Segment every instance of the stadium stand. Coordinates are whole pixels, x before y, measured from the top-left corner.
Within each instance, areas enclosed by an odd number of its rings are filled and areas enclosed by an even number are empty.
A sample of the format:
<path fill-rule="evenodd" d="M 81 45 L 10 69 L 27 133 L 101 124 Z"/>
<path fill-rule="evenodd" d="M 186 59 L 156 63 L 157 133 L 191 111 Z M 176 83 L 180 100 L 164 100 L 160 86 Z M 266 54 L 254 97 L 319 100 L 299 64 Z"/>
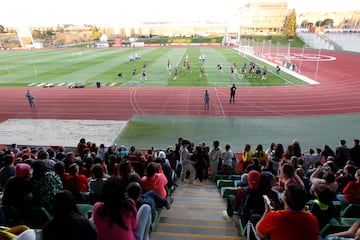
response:
<path fill-rule="evenodd" d="M 343 51 L 360 52 L 360 46 L 358 43 L 360 40 L 360 33 L 323 33 L 297 32 L 297 36 L 305 42 L 307 48 L 320 49 L 330 50 Z"/>
<path fill-rule="evenodd" d="M 226 208 L 227 199 L 232 195 L 236 195 L 241 183 L 241 177 L 246 171 L 241 166 L 230 172 L 224 172 L 219 170 L 214 182 L 208 178 L 209 171 L 203 173 L 204 178 L 200 184 L 189 184 L 186 177 L 184 182 L 174 181 L 172 186 L 167 186 L 167 195 L 175 201 L 166 211 L 164 207 L 158 206 L 151 224 L 152 234 L 151 239 L 155 240 L 160 239 L 182 239 L 191 237 L 191 239 L 204 238 L 207 234 L 209 238 L 228 239 L 236 239 L 243 234 L 247 234 L 244 225 L 240 226 L 238 213 L 231 219 L 224 220 L 221 211 Z M 106 177 L 117 174 L 121 161 L 131 161 L 123 150 L 124 146 L 109 146 L 103 156 L 96 154 L 98 148 L 90 144 L 86 146 L 91 150 L 89 155 L 80 156 L 77 152 L 78 147 L 71 149 L 77 155 L 73 161 L 79 165 L 79 173 L 89 178 L 93 176 L 89 172 L 95 161 L 102 165 Z M 52 219 L 51 213 L 45 208 L 41 206 L 17 209 L 9 205 L 2 205 L 1 208 L 5 215 L 7 227 L 25 224 L 31 228 L 38 229 Z M 328 234 L 348 228 L 354 222 L 360 220 L 360 204 L 342 204 L 334 199 L 333 203 L 339 214 L 340 219 L 331 219 L 327 225 L 319 232 L 324 238 Z M 30 162 L 39 157 L 41 152 L 51 149 L 33 147 L 33 149 L 23 149 L 16 154 L 14 165 L 20 162 Z M 150 151 L 139 150 L 139 154 L 144 156 L 146 160 L 143 164 L 156 160 L 159 165 L 166 164 L 173 167 L 175 160 L 168 151 L 168 162 L 159 162 L 158 151 Z M 90 202 L 78 202 L 77 206 L 84 217 L 92 217 L 92 206 Z M 56 153 L 53 158 L 44 160 L 51 166 L 50 160 L 57 162 L 63 162 L 66 167 L 68 163 L 64 160 L 56 159 Z M 9 146 L 2 146 L 1 159 L 8 153 L 12 151 Z M 284 153 L 281 162 L 290 163 L 289 156 Z M 241 155 L 243 153 L 238 153 L 240 161 L 238 165 L 243 166 Z M 314 203 L 313 196 L 309 195 L 310 199 L 308 206 Z M 65 173 L 58 175 L 66 178 L 67 171 L 65 166 Z M 301 167 L 301 161 L 296 163 L 297 167 Z M 282 177 L 278 174 L 279 185 Z M 141 177 L 145 173 L 138 173 Z M 59 150 L 55 147 L 54 152 Z"/>

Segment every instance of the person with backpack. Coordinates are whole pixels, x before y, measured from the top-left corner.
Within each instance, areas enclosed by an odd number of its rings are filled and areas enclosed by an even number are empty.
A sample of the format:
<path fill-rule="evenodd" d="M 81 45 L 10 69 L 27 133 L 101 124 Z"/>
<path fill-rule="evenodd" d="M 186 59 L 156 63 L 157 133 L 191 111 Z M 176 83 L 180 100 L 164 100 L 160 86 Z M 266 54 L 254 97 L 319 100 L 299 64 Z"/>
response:
<path fill-rule="evenodd" d="M 228 198 L 227 209 L 223 211 L 223 218 L 228 221 L 232 221 L 232 216 L 233 218 L 234 211 L 238 211 L 239 216 L 242 220 L 246 221 L 245 225 L 251 214 L 261 210 L 262 208 L 264 211 L 264 206 L 262 196 L 259 191 L 260 181 L 260 174 L 257 170 L 253 170 L 248 173 L 248 177 L 247 179 L 248 183 L 248 187 L 239 187 L 237 191 L 236 195 L 230 194 Z"/>

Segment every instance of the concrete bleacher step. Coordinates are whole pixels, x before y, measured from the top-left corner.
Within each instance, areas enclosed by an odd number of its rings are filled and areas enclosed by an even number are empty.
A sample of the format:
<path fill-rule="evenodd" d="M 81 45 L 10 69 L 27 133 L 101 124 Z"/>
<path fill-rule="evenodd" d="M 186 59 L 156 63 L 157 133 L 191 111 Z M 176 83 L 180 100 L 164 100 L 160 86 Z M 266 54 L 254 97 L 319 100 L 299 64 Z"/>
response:
<path fill-rule="evenodd" d="M 157 231 L 151 234 L 151 239 L 154 240 L 164 239 L 168 240 L 189 239 L 239 239 L 238 232 L 233 223 L 225 221 L 222 216 L 222 211 L 226 209 L 225 201 L 219 195 L 218 189 L 215 183 L 204 181 L 202 185 L 189 185 L 186 183 L 180 183 L 179 186 L 172 195 L 174 199 L 171 209 L 162 211 L 161 213 L 160 220 L 157 227 Z"/>

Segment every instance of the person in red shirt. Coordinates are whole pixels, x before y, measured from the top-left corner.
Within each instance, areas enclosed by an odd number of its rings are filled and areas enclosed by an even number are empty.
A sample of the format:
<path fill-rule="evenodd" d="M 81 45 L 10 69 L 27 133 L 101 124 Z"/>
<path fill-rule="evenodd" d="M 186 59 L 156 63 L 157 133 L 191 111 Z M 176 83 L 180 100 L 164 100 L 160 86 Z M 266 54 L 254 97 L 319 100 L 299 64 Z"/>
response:
<path fill-rule="evenodd" d="M 270 207 L 265 202 L 265 210 L 264 214 L 256 226 L 256 233 L 261 239 L 268 237 L 273 240 L 305 240 L 303 239 L 312 240 L 317 240 L 319 235 L 319 226 L 316 217 L 309 212 L 303 211 L 307 200 L 306 190 L 302 187 L 297 185 L 290 185 L 285 192 L 283 199 L 285 208 L 284 210 L 274 211 L 270 211 Z"/>
<path fill-rule="evenodd" d="M 154 190 L 160 197 L 165 198 L 167 197 L 166 186 L 168 182 L 168 181 L 165 175 L 161 171 L 157 173 L 157 170 L 156 163 L 153 162 L 149 163 L 146 169 L 146 175 L 142 177 L 141 182 L 142 185 L 146 193 L 147 192 L 151 190 Z"/>
<path fill-rule="evenodd" d="M 344 194 L 338 194 L 337 193 L 336 198 L 343 203 L 347 204 L 351 203 L 360 204 L 360 169 L 358 169 L 355 174 L 355 181 L 350 181 L 345 187 L 342 192 Z"/>
<path fill-rule="evenodd" d="M 64 188 L 73 192 L 88 192 L 88 188 L 89 182 L 86 176 L 79 174 L 79 166 L 75 163 L 74 163 L 69 166 L 69 174 L 70 174 L 69 178 L 65 179 L 64 180 Z"/>

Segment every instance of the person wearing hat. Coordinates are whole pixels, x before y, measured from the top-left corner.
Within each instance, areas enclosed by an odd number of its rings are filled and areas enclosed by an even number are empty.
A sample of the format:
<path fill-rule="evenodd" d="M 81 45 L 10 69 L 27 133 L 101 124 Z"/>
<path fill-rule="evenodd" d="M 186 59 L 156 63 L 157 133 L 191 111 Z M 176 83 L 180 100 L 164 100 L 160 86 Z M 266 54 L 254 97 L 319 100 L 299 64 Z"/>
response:
<path fill-rule="evenodd" d="M 260 180 L 260 174 L 259 172 L 255 170 L 251 170 L 247 175 L 247 186 L 245 187 L 240 187 L 239 185 L 236 195 L 230 194 L 228 198 L 227 209 L 228 210 L 223 211 L 223 215 L 224 219 L 228 221 L 232 221 L 232 218 L 234 211 L 238 211 L 243 203 L 245 198 L 247 194 L 257 193 L 258 188 L 259 190 Z"/>
<path fill-rule="evenodd" d="M 15 168 L 15 176 L 10 177 L 4 190 L 2 202 L 3 205 L 10 205 L 16 208 L 18 208 L 30 205 L 32 200 L 31 193 L 31 185 L 30 181 L 32 176 L 32 170 L 30 165 L 25 163 L 18 163 Z"/>

